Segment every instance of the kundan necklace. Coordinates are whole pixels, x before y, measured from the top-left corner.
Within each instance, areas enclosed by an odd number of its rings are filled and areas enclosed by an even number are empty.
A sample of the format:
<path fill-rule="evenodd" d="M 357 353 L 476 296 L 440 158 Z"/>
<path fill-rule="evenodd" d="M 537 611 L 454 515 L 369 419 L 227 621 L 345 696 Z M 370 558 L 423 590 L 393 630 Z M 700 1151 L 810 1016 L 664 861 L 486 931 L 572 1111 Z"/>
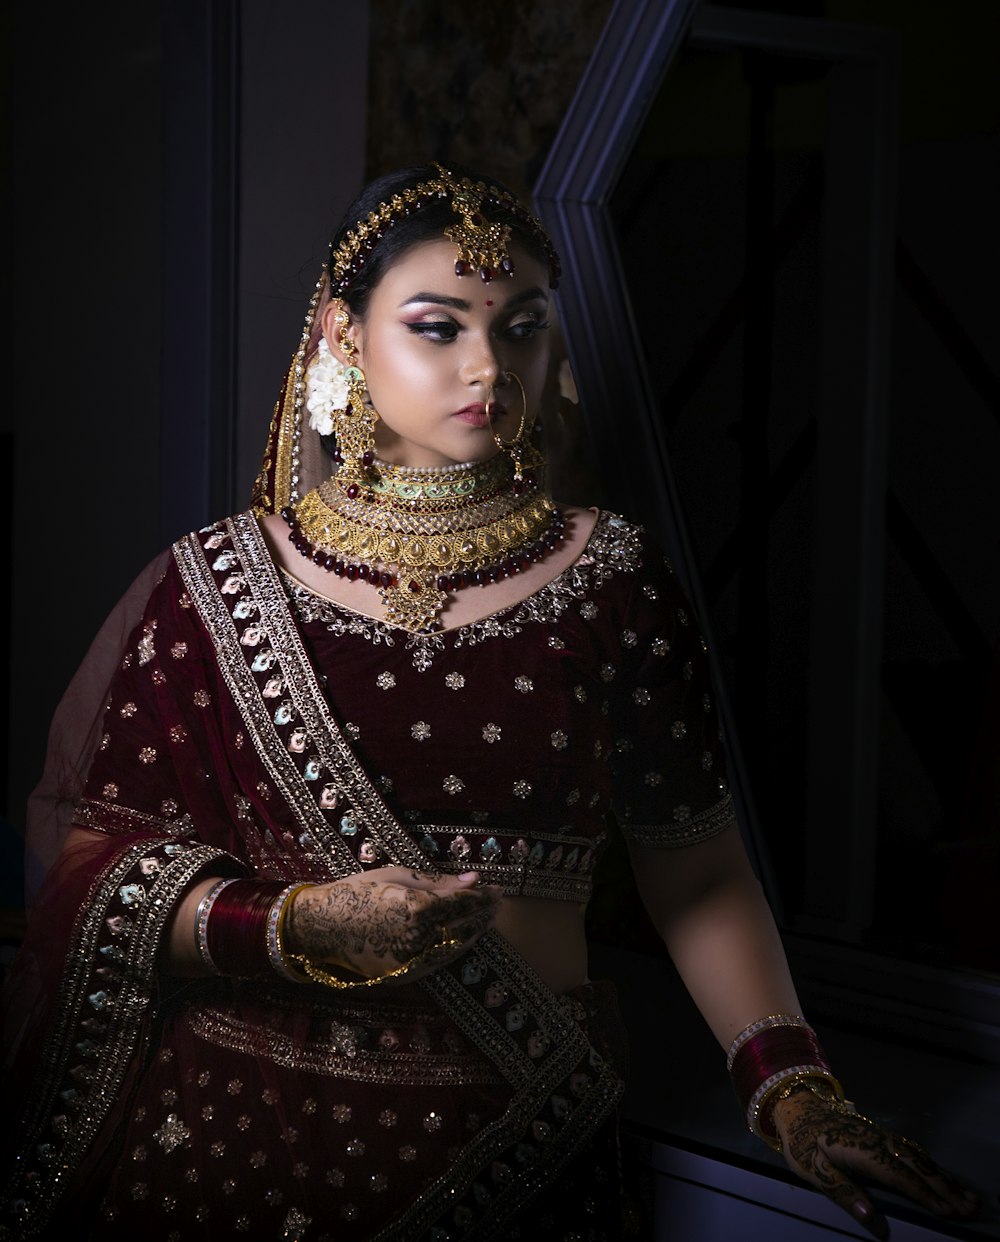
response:
<path fill-rule="evenodd" d="M 323 569 L 350 580 L 360 579 L 376 585 L 386 610 L 386 622 L 415 633 L 440 628 L 438 618 L 453 592 L 475 585 L 482 585 L 515 575 L 559 545 L 564 535 L 565 516 L 539 488 L 530 473 L 516 480 L 510 458 L 502 452 L 488 461 L 429 469 L 407 468 L 374 461 L 362 487 L 353 480 L 342 487 L 336 475 L 305 495 L 295 507 L 282 510 L 295 549 Z"/>

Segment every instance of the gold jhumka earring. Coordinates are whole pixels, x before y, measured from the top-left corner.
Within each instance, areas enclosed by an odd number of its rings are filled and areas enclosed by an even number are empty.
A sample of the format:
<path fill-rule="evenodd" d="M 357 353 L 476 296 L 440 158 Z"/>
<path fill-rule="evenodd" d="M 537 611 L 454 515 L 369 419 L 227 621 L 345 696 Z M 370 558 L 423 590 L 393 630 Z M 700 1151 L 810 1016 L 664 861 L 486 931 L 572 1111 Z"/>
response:
<path fill-rule="evenodd" d="M 347 385 L 347 407 L 333 412 L 335 443 L 334 460 L 341 466 L 341 476 L 346 494 L 353 499 L 369 481 L 375 459 L 374 430 L 379 416 L 368 400 L 366 379 L 363 370 L 353 362 L 358 350 L 348 334 L 349 316 L 342 301 L 333 318 L 339 326 L 338 336 L 339 343 L 348 363 L 344 375 Z"/>

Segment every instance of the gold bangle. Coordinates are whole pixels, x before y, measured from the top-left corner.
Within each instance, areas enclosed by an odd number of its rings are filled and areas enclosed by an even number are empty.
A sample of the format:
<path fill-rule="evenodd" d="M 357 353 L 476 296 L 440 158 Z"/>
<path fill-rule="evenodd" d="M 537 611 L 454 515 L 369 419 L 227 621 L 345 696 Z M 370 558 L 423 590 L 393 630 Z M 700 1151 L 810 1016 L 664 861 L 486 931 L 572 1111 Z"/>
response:
<path fill-rule="evenodd" d="M 377 986 L 389 980 L 403 977 L 413 968 L 432 959 L 433 954 L 461 946 L 463 942 L 459 939 L 449 938 L 446 928 L 441 928 L 441 940 L 423 950 L 411 959 L 383 975 L 354 981 L 341 980 L 313 962 L 303 954 L 289 954 L 287 960 L 297 964 L 309 979 L 324 986 L 339 990 L 365 988 Z"/>
<path fill-rule="evenodd" d="M 805 1088 L 838 1112 L 856 1114 L 857 1111 L 852 1102 L 845 1099 L 842 1085 L 831 1075 L 800 1074 L 784 1080 L 767 1093 L 758 1106 L 756 1118 L 760 1136 L 778 1151 L 782 1151 L 782 1145 L 774 1120 L 774 1109 L 779 1102 L 788 1098 L 799 1088 Z"/>

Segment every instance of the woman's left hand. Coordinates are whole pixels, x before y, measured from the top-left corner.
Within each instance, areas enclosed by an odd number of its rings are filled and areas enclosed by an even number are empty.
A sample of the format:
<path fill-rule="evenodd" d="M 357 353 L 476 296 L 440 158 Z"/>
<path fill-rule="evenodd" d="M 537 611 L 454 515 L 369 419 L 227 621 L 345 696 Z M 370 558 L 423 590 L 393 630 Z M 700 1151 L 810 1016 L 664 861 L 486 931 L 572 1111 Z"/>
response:
<path fill-rule="evenodd" d="M 867 1117 L 844 1110 L 803 1087 L 775 1103 L 773 1117 L 786 1161 L 794 1172 L 828 1196 L 877 1238 L 888 1238 L 888 1224 L 859 1183 L 877 1184 L 908 1197 L 938 1215 L 969 1217 L 978 1212 L 978 1199 L 931 1159 L 922 1147 L 885 1129 Z"/>

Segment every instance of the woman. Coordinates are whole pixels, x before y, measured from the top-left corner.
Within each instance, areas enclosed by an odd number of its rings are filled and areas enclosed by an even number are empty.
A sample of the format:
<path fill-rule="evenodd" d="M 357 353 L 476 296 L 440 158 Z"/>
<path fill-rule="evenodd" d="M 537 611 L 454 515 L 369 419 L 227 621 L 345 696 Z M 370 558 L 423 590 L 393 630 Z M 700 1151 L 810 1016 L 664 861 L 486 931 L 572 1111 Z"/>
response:
<path fill-rule="evenodd" d="M 885 1228 L 853 1173 L 904 1191 L 937 1212 L 969 1212 L 970 1200 L 920 1150 L 853 1113 L 800 1011 L 770 915 L 741 848 L 725 783 L 704 649 L 683 594 L 640 530 L 609 514 L 557 505 L 544 493 L 542 462 L 531 431 L 547 369 L 546 317 L 559 266 L 543 227 L 502 188 L 437 167 L 410 169 L 369 185 L 336 237 L 274 417 L 253 510 L 178 541 L 120 652 L 73 826 L 41 901 L 14 982 L 31 1022 L 15 1028 L 14 1069 L 41 1058 L 23 1114 L 5 1224 L 10 1236 L 97 1236 L 323 1238 L 619 1237 L 615 1109 L 622 1087 L 613 1001 L 587 979 L 583 918 L 593 867 L 614 815 L 628 839 L 644 900 L 695 1000 L 725 1050 L 751 1127 L 877 1235 Z"/>

